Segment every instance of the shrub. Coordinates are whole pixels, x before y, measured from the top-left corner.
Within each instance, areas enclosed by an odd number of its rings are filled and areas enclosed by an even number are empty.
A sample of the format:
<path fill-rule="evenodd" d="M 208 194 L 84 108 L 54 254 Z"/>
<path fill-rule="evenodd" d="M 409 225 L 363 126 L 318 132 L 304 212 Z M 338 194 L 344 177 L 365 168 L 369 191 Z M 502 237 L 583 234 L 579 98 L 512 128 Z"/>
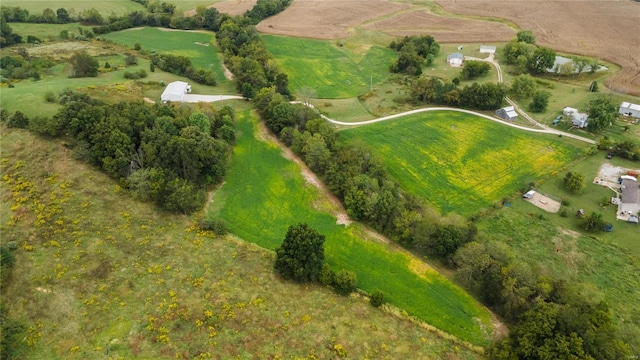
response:
<path fill-rule="evenodd" d="M 104 68 L 106 69 L 110 69 L 111 67 L 111 66 L 109 62 L 105 62 Z"/>
<path fill-rule="evenodd" d="M 330 267 L 328 264 L 323 264 L 323 265 L 318 276 L 318 281 L 324 286 L 332 286 L 335 280 L 335 273 Z"/>
<path fill-rule="evenodd" d="M 559 215 L 562 217 L 566 217 L 564 218 L 568 217 L 568 212 L 566 208 L 564 207 L 560 210 Z"/>
<path fill-rule="evenodd" d="M 377 290 L 371 294 L 370 300 L 370 304 L 375 307 L 379 307 L 385 303 L 384 295 L 381 291 Z"/>
<path fill-rule="evenodd" d="M 350 271 L 342 270 L 335 275 L 334 284 L 334 290 L 337 294 L 345 296 L 348 295 L 356 289 L 357 281 L 356 274 Z"/>
<path fill-rule="evenodd" d="M 55 103 L 57 102 L 57 98 L 54 92 L 52 91 L 47 91 L 45 94 L 45 101 L 48 103 Z"/>
<path fill-rule="evenodd" d="M 0 246 L 0 267 L 4 270 L 12 268 L 14 265 L 15 260 L 13 255 L 10 251 L 8 247 L 4 246 Z"/>
<path fill-rule="evenodd" d="M 133 65 L 137 65 L 138 61 L 136 57 L 137 56 L 132 55 L 128 55 L 125 60 L 126 65 L 129 66 Z"/>
<path fill-rule="evenodd" d="M 143 69 L 141 69 L 135 72 L 124 71 L 124 78 L 127 79 L 133 79 L 133 80 L 145 78 L 147 77 L 147 74 L 145 70 Z"/>
<path fill-rule="evenodd" d="M 137 41 L 134 45 L 134 50 L 139 51 L 141 50 L 141 44 L 138 42 Z"/>

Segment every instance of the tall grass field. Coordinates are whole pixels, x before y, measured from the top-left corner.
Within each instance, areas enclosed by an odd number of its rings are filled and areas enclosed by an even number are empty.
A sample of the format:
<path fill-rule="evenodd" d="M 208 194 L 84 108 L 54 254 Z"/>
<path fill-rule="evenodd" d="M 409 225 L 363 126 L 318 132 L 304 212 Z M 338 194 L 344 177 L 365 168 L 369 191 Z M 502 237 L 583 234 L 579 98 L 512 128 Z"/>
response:
<path fill-rule="evenodd" d="M 294 93 L 303 86 L 316 90 L 318 98 L 351 98 L 368 92 L 371 86 L 383 82 L 389 74 L 389 67 L 396 58 L 396 52 L 390 49 L 378 46 L 371 46 L 362 51 L 348 50 L 332 42 L 326 41 L 264 35 L 262 37 L 269 51 L 275 57 L 276 62 L 289 77 L 290 90 Z"/>
<path fill-rule="evenodd" d="M 135 28 L 107 34 L 103 36 L 104 38 L 133 48 L 137 42 L 145 50 L 184 56 L 189 57 L 194 67 L 213 70 L 217 82 L 226 82 L 221 61 L 218 55 L 218 50 L 215 44 L 215 37 L 213 33 L 202 31 L 177 31 L 168 29 L 150 28 Z"/>
<path fill-rule="evenodd" d="M 383 160 L 389 172 L 402 188 L 430 203 L 443 213 L 455 212 L 464 215 L 471 215 L 520 189 L 528 183 L 537 181 L 557 171 L 579 154 L 581 150 L 556 138 L 531 134 L 464 113 L 443 111 L 411 115 L 405 118 L 377 123 L 340 132 L 345 139 L 358 139 L 370 145 Z"/>
<path fill-rule="evenodd" d="M 389 302 L 428 323 L 463 340 L 479 345 L 486 345 L 488 337 L 483 328 L 491 329 L 489 314 L 481 305 L 453 283 L 418 260 L 396 250 L 392 246 L 376 241 L 365 241 L 361 239 L 363 231 L 356 223 L 346 227 L 336 224 L 336 218 L 323 210 L 323 198 L 314 187 L 305 183 L 298 165 L 282 157 L 280 150 L 277 145 L 257 139 L 258 133 L 256 120 L 244 112 L 237 122 L 240 134 L 235 150 L 233 161 L 224 185 L 216 192 L 210 210 L 210 217 L 223 219 L 227 223 L 232 233 L 248 241 L 273 250 L 281 244 L 289 226 L 303 221 L 326 236 L 325 249 L 326 262 L 336 270 L 350 270 L 357 274 L 359 287 L 369 293 L 377 289 L 382 290 Z"/>
<path fill-rule="evenodd" d="M 193 226 L 193 219 L 160 211 L 152 205 L 134 201 L 118 185 L 118 181 L 109 178 L 91 166 L 74 160 L 73 153 L 59 141 L 42 139 L 23 130 L 9 130 L 1 126 L 2 143 L 0 161 L 0 217 L 0 245 L 10 247 L 15 263 L 10 271 L 5 265 L 3 252 L 2 289 L 3 326 L 11 322 L 13 330 L 19 330 L 10 344 L 16 359 L 161 359 L 336 358 L 339 350 L 351 358 L 441 358 L 476 359 L 478 355 L 409 322 L 374 308 L 361 299 L 338 296 L 319 286 L 304 286 L 280 280 L 273 272 L 273 252 L 229 236 L 225 237 L 202 231 Z M 9 355 L 3 343 L 3 357 Z"/>

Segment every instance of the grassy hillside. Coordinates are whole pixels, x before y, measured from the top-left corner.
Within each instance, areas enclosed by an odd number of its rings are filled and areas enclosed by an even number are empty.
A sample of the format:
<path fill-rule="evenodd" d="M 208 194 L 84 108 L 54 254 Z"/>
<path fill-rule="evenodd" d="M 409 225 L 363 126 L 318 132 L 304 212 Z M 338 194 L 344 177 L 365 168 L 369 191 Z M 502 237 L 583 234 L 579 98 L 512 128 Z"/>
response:
<path fill-rule="evenodd" d="M 465 215 L 476 213 L 531 182 L 537 181 L 557 171 L 578 154 L 579 149 L 553 137 L 534 135 L 467 114 L 452 112 L 431 112 L 413 115 L 397 120 L 383 122 L 343 131 L 339 134 L 347 139 L 359 139 L 372 146 L 385 163 L 392 177 L 406 190 L 429 202 L 443 213 L 454 212 Z"/>
<path fill-rule="evenodd" d="M 342 347 L 350 358 L 388 358 L 475 359 L 476 355 L 406 321 L 373 308 L 361 299 L 337 296 L 327 289 L 282 282 L 272 273 L 273 253 L 230 236 L 222 237 L 196 230 L 187 217 L 162 213 L 151 205 L 136 202 L 123 193 L 117 183 L 90 167 L 73 159 L 73 153 L 57 142 L 40 139 L 22 130 L 8 130 L 2 126 L 0 231 L 2 246 L 12 242 L 18 247 L 11 252 L 17 260 L 7 286 L 3 289 L 2 300 L 9 317 L 25 325 L 17 350 L 26 359 L 53 359 L 122 358 L 130 359 L 193 358 L 335 358 Z"/>
<path fill-rule="evenodd" d="M 334 42 L 315 40 L 263 35 L 262 39 L 280 67 L 289 77 L 290 90 L 294 93 L 303 86 L 316 90 L 318 98 L 348 98 L 355 97 L 369 91 L 371 84 L 375 85 L 384 81 L 389 74 L 389 66 L 397 56 L 394 50 L 377 46 L 373 46 L 354 50 L 350 50 L 337 46 Z"/>
<path fill-rule="evenodd" d="M 215 38 L 213 33 L 202 31 L 176 31 L 167 29 L 151 28 L 137 28 L 107 34 L 103 36 L 106 39 L 131 47 L 139 42 L 143 49 L 160 53 L 169 53 L 188 57 L 194 66 L 199 68 L 210 69 L 214 72 L 216 80 L 220 82 L 225 82 L 224 72 L 215 42 Z"/>
<path fill-rule="evenodd" d="M 225 183 L 216 193 L 211 208 L 210 217 L 224 219 L 232 232 L 244 239 L 273 250 L 280 245 L 289 226 L 304 221 L 326 236 L 325 251 L 327 263 L 337 270 L 345 269 L 355 272 L 358 277 L 358 286 L 368 292 L 380 289 L 392 304 L 452 335 L 475 344 L 486 345 L 488 337 L 484 329 L 490 332 L 489 313 L 462 290 L 418 260 L 398 251 L 393 247 L 372 238 L 367 241 L 362 240 L 365 231 L 355 223 L 347 227 L 336 225 L 336 219 L 326 211 L 328 206 L 315 188 L 305 183 L 301 175 L 299 166 L 281 156 L 279 148 L 274 144 L 258 140 L 259 135 L 256 122 L 245 112 L 236 123 L 241 134 L 235 149 L 234 158 Z"/>
<path fill-rule="evenodd" d="M 42 14 L 44 9 L 49 8 L 55 12 L 58 8 L 64 8 L 68 10 L 74 9 L 76 14 L 89 9 L 94 8 L 99 11 L 105 19 L 111 14 L 122 15 L 135 11 L 147 11 L 142 5 L 129 0 L 113 0 L 95 1 L 73 0 L 58 0 L 54 2 L 47 0 L 2 0 L 2 6 L 18 6 L 29 11 L 32 14 Z"/>
<path fill-rule="evenodd" d="M 69 32 L 69 37 L 72 38 L 79 33 L 79 28 L 86 30 L 91 30 L 92 26 L 83 26 L 78 23 L 60 24 L 45 24 L 23 23 L 9 23 L 14 33 L 20 34 L 25 40 L 29 34 L 30 35 L 35 36 L 44 41 L 46 41 L 52 38 L 58 38 L 61 31 L 66 30 Z"/>

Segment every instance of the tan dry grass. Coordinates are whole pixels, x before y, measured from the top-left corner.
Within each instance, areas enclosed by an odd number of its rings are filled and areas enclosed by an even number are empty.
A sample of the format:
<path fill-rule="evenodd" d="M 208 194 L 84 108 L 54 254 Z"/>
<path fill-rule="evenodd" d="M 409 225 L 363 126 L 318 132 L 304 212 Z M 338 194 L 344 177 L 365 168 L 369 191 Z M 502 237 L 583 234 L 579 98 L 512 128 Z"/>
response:
<path fill-rule="evenodd" d="M 411 12 L 399 14 L 392 17 L 383 19 L 364 26 L 365 29 L 372 30 L 381 30 L 391 35 L 400 36 L 404 36 L 420 34 L 427 34 L 431 35 L 438 41 L 443 43 L 458 42 L 468 43 L 475 42 L 491 42 L 506 41 L 515 36 L 515 31 L 503 23 L 470 19 L 454 18 L 436 15 L 430 13 L 425 10 L 417 10 Z"/>
<path fill-rule="evenodd" d="M 447 11 L 451 13 L 505 18 L 517 24 L 520 28 L 533 31 L 537 38 L 538 44 L 560 51 L 595 57 L 620 65 L 623 70 L 607 81 L 606 85 L 613 90 L 638 96 L 640 92 L 640 23 L 640 6 L 637 2 L 626 0 L 592 1 L 544 1 L 438 0 L 437 2 Z"/>
<path fill-rule="evenodd" d="M 328 40 L 348 37 L 350 33 L 350 28 L 363 23 L 410 7 L 410 5 L 404 4 L 392 3 L 386 0 L 357 0 L 345 2 L 341 1 L 299 0 L 295 0 L 286 10 L 279 14 L 263 21 L 255 28 L 260 32 L 269 34 L 311 38 Z"/>

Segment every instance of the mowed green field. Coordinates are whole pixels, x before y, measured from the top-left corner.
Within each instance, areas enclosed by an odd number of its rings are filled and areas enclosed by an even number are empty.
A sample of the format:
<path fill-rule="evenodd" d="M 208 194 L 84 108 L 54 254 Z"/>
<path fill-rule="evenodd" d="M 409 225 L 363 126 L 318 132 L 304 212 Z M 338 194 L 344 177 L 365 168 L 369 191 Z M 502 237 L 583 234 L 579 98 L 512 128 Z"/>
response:
<path fill-rule="evenodd" d="M 528 133 L 468 114 L 448 111 L 440 111 L 411 115 L 405 118 L 378 123 L 342 131 L 341 136 L 347 139 L 358 139 L 370 145 L 383 160 L 390 174 L 403 189 L 425 200 L 444 213 L 454 212 L 464 215 L 471 215 L 520 189 L 526 184 L 537 181 L 557 171 L 579 154 L 580 149 L 565 143 L 562 139 Z"/>
<path fill-rule="evenodd" d="M 198 68 L 211 69 L 214 73 L 217 82 L 223 82 L 227 81 L 224 75 L 224 70 L 215 45 L 215 37 L 213 33 L 202 31 L 177 31 L 165 29 L 151 28 L 138 28 L 125 30 L 104 35 L 104 38 L 126 46 L 133 47 L 135 43 L 139 43 L 143 49 L 160 53 L 169 53 L 188 57 L 194 66 Z"/>
<path fill-rule="evenodd" d="M 377 241 L 366 241 L 357 236 L 365 231 L 356 223 L 347 227 L 336 225 L 336 219 L 327 212 L 318 209 L 326 206 L 322 197 L 315 188 L 305 183 L 298 165 L 282 157 L 280 149 L 275 144 L 257 140 L 254 134 L 258 125 L 246 112 L 241 114 L 237 123 L 240 134 L 234 153 L 233 161 L 224 185 L 216 192 L 210 210 L 210 217 L 223 219 L 228 225 L 231 232 L 243 239 L 269 249 L 275 249 L 280 245 L 289 226 L 304 221 L 326 236 L 325 248 L 326 262 L 336 270 L 350 270 L 357 274 L 359 287 L 369 293 L 377 289 L 382 290 L 389 302 L 428 323 L 463 340 L 479 345 L 486 345 L 488 340 L 485 330 L 490 332 L 491 326 L 488 312 L 475 300 L 440 274 L 430 269 L 418 260 Z M 480 319 L 484 325 L 479 325 L 476 319 Z"/>
<path fill-rule="evenodd" d="M 337 46 L 334 42 L 265 35 L 261 36 L 268 49 L 272 54 L 283 71 L 288 74 L 290 87 L 293 93 L 304 86 L 315 90 L 319 98 L 348 98 L 355 97 L 369 91 L 371 84 L 375 85 L 384 81 L 389 74 L 389 67 L 396 58 L 396 54 L 393 50 L 378 46 L 373 46 L 352 51 Z"/>
<path fill-rule="evenodd" d="M 68 11 L 72 9 L 75 10 L 75 15 L 85 10 L 93 8 L 99 11 L 103 17 L 107 17 L 112 14 L 119 15 L 123 15 L 135 11 L 147 11 L 142 5 L 130 0 L 111 0 L 97 1 L 75 0 L 62 0 L 58 1 L 42 0 L 2 0 L 2 6 L 18 6 L 29 11 L 30 14 L 42 14 L 44 9 L 49 8 L 55 11 L 60 8 L 64 8 Z"/>
<path fill-rule="evenodd" d="M 23 23 L 9 23 L 14 33 L 20 34 L 25 40 L 28 35 L 35 36 L 46 42 L 50 37 L 57 38 L 62 30 L 67 30 L 69 33 L 69 37 L 72 38 L 79 33 L 79 28 L 90 30 L 93 28 L 89 26 L 83 26 L 78 23 L 60 24 L 45 24 Z"/>

